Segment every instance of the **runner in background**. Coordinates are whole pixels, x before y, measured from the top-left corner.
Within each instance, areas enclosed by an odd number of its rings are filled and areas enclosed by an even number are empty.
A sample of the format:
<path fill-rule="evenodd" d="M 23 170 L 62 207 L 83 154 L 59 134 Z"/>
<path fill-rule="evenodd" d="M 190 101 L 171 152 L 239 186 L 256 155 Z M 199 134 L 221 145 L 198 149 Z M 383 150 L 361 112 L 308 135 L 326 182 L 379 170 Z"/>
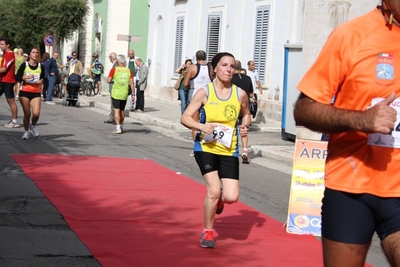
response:
<path fill-rule="evenodd" d="M 10 106 L 11 114 L 12 118 L 10 122 L 4 125 L 7 128 L 19 128 L 20 126 L 17 120 L 18 110 L 15 99 L 14 84 L 15 86 L 15 57 L 13 52 L 10 48 L 11 44 L 11 40 L 5 36 L 0 39 L 0 48 L 3 52 L 3 56 L 2 63 L 0 70 L 0 97 L 4 92 L 8 105 Z"/>
<path fill-rule="evenodd" d="M 45 68 L 42 64 L 38 62 L 39 52 L 37 48 L 32 48 L 29 52 L 29 59 L 24 64 L 23 62 L 17 72 L 16 78 L 18 82 L 18 93 L 20 97 L 20 101 L 24 114 L 23 125 L 24 123 L 24 132 L 22 137 L 23 141 L 29 139 L 29 128 L 35 137 L 39 137 L 39 132 L 36 127 L 37 122 L 39 119 L 41 107 L 41 87 L 42 87 L 45 74 Z M 22 86 L 20 86 L 22 82 Z"/>

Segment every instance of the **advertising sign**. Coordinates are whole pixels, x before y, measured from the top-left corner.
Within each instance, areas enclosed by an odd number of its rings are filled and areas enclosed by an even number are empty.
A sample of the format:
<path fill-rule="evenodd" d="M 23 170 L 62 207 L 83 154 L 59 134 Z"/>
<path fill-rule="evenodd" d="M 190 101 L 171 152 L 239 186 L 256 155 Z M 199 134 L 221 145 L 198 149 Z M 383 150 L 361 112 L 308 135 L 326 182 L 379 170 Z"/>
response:
<path fill-rule="evenodd" d="M 288 216 L 286 227 L 287 233 L 298 234 L 307 234 L 317 236 L 321 236 L 321 205 L 324 189 L 324 173 L 325 161 L 327 153 L 327 142 L 322 141 L 296 140 L 294 161 L 289 201 Z"/>

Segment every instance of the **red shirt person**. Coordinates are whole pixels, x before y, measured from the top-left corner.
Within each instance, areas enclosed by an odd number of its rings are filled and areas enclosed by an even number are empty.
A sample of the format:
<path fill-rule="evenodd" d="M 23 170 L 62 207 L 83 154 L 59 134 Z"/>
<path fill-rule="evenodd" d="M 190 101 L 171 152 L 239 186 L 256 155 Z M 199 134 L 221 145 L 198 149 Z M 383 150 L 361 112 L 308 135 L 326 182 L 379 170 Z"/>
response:
<path fill-rule="evenodd" d="M 9 38 L 5 37 L 0 38 L 0 48 L 3 52 L 3 57 L 0 69 L 0 97 L 4 93 L 8 103 L 10 107 L 12 118 L 10 122 L 4 125 L 5 127 L 10 128 L 16 128 L 20 127 L 17 121 L 17 115 L 18 109 L 15 100 L 14 95 L 15 73 L 15 57 L 13 53 L 10 48 L 11 42 Z"/>

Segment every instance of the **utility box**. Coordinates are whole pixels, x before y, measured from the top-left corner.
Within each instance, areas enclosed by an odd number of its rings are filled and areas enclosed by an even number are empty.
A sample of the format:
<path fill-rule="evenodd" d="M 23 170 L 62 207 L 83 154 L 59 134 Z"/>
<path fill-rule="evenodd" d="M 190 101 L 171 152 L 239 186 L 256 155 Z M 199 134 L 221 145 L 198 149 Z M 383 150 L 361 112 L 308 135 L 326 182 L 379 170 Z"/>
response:
<path fill-rule="evenodd" d="M 289 43 L 284 45 L 285 52 L 284 71 L 283 93 L 282 114 L 281 132 L 281 136 L 283 140 L 290 140 L 294 141 L 296 138 L 296 126 L 293 114 L 295 104 L 300 93 L 296 88 L 302 77 L 302 44 L 291 44 Z"/>

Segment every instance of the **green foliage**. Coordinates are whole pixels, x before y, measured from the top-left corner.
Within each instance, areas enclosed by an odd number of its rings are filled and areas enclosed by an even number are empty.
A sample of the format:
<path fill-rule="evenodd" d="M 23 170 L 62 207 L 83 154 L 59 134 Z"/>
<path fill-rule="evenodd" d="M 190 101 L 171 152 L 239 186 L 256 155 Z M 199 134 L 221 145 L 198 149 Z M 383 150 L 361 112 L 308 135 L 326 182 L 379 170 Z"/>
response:
<path fill-rule="evenodd" d="M 80 30 L 84 27 L 85 19 L 88 11 L 87 0 L 0 0 L 0 17 L 2 21 L 0 25 L 0 36 L 5 36 L 10 37 L 14 44 L 13 47 L 18 46 L 25 48 L 38 45 L 43 41 L 43 37 L 47 34 L 55 34 L 61 41 L 71 36 L 76 30 Z"/>

